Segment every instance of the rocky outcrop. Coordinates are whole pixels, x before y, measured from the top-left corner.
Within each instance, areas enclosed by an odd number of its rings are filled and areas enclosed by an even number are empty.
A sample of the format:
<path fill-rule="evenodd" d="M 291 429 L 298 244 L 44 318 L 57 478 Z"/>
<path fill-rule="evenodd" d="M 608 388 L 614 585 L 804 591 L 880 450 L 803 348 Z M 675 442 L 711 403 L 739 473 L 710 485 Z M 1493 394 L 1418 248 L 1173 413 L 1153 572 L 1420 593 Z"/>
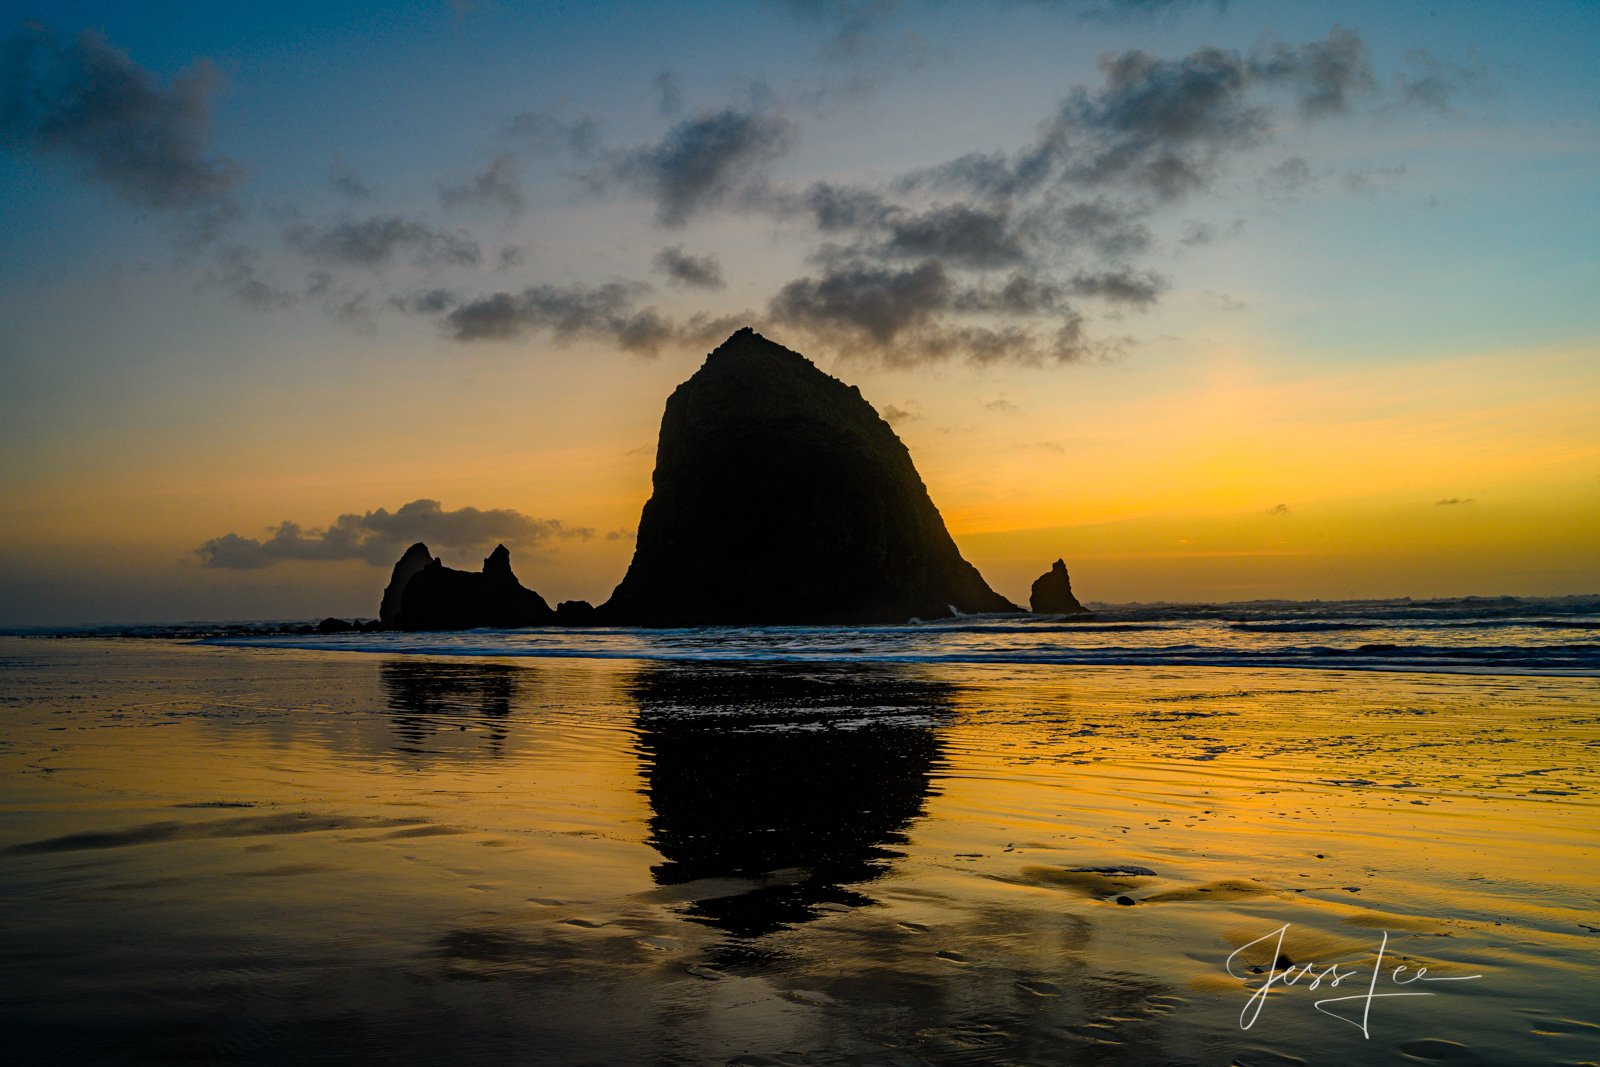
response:
<path fill-rule="evenodd" d="M 601 622 L 626 625 L 803 624 L 892 623 L 969 613 L 1021 611 L 989 587 L 975 568 L 962 558 L 900 439 L 856 389 L 824 373 L 807 360 L 746 328 L 734 334 L 668 399 L 660 432 L 652 496 L 643 509 L 633 562 L 609 601 L 596 610 Z"/>
<path fill-rule="evenodd" d="M 485 559 L 482 571 L 477 573 L 445 567 L 439 559 L 430 556 L 424 544 L 413 545 L 396 565 L 393 578 L 384 595 L 380 619 L 385 628 L 408 630 L 445 630 L 479 628 L 512 628 L 551 623 L 555 614 L 540 595 L 523 587 L 510 569 L 509 551 L 501 544 Z"/>
<path fill-rule="evenodd" d="M 562 601 L 556 606 L 554 621 L 556 625 L 567 626 L 584 626 L 597 625 L 596 609 L 587 601 Z"/>
<path fill-rule="evenodd" d="M 1032 612 L 1042 614 L 1087 614 L 1088 610 L 1077 600 L 1072 591 L 1069 576 L 1063 559 L 1058 559 L 1052 566 L 1051 570 L 1042 575 L 1031 585 L 1030 606 Z"/>
<path fill-rule="evenodd" d="M 380 625 L 391 629 L 397 625 L 396 619 L 400 610 L 402 592 L 413 575 L 436 561 L 424 543 L 419 542 L 410 546 L 393 568 L 391 579 L 383 594 L 379 616 Z"/>

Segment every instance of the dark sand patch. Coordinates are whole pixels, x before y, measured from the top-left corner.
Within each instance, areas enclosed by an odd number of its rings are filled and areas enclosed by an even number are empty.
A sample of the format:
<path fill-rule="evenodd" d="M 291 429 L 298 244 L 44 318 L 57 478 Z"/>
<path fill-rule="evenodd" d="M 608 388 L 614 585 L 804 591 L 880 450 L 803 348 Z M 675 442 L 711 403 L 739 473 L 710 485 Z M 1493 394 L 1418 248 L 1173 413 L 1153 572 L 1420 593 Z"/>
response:
<path fill-rule="evenodd" d="M 252 816 L 202 822 L 165 821 L 143 824 L 126 830 L 78 833 L 13 845 L 3 850 L 3 855 L 27 855 L 125 847 L 171 841 L 291 834 L 356 829 L 374 829 L 413 825 L 421 820 L 342 816 L 325 816 L 298 813 L 264 816 Z"/>
<path fill-rule="evenodd" d="M 1199 885 L 1164 891 L 1142 898 L 1141 903 L 1158 902 L 1231 901 L 1243 900 L 1263 896 L 1276 895 L 1276 891 L 1259 883 L 1236 879 L 1224 879 Z"/>

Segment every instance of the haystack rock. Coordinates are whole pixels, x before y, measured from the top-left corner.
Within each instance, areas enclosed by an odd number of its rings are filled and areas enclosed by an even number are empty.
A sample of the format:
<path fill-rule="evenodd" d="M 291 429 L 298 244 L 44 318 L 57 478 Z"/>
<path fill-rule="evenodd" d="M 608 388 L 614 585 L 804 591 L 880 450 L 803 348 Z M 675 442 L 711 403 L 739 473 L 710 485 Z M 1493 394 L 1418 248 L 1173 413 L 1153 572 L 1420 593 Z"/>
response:
<path fill-rule="evenodd" d="M 1069 576 L 1063 559 L 1057 559 L 1049 571 L 1035 580 L 1031 587 L 1030 606 L 1032 612 L 1042 614 L 1087 614 L 1088 610 L 1077 600 L 1072 591 Z"/>
<path fill-rule="evenodd" d="M 596 610 L 602 622 L 627 625 L 808 624 L 895 623 L 963 614 L 1022 610 L 989 588 L 976 569 L 963 559 L 901 441 L 856 388 L 827 375 L 803 357 L 745 328 L 732 335 L 668 398 L 660 432 L 652 496 L 643 509 L 633 562 L 608 603 Z"/>
<path fill-rule="evenodd" d="M 479 628 L 512 628 L 552 623 L 555 614 L 541 595 L 523 587 L 510 569 L 509 551 L 501 544 L 485 559 L 482 571 L 478 573 L 447 568 L 420 542 L 410 547 L 397 564 L 390 584 L 384 593 L 379 621 L 386 628 L 406 630 L 445 630 Z"/>

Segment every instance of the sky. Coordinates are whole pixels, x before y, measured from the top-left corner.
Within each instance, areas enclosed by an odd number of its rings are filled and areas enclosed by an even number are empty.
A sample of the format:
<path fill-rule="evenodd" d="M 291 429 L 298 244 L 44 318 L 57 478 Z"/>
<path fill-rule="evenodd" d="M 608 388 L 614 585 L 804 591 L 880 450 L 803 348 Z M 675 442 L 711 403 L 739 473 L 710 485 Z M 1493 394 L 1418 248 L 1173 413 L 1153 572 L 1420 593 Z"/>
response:
<path fill-rule="evenodd" d="M 392 561 L 419 538 L 452 565 L 474 567 L 502 541 L 520 578 L 548 600 L 604 600 L 628 566 L 665 398 L 728 333 L 749 324 L 862 390 L 906 443 L 958 546 L 1000 592 L 1024 604 L 1032 579 L 1064 557 L 1080 599 L 1096 602 L 1597 594 L 1600 575 L 1600 4 L 1175 2 L 1171 0 L 759 0 L 695 3 L 16 3 L 0 2 L 0 626 L 373 616 Z"/>

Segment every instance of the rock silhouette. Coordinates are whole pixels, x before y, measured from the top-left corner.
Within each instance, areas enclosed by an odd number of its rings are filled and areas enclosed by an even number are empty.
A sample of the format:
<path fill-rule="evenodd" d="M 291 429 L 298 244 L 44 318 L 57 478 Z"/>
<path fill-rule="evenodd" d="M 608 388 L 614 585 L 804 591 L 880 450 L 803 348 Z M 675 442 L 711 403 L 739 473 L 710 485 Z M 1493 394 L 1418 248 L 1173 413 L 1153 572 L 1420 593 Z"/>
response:
<path fill-rule="evenodd" d="M 1051 570 L 1042 575 L 1031 584 L 1030 605 L 1032 612 L 1042 614 L 1076 614 L 1088 612 L 1073 594 L 1067 569 L 1063 559 L 1058 559 L 1052 566 Z"/>
<path fill-rule="evenodd" d="M 381 601 L 379 616 L 380 625 L 386 628 L 395 626 L 400 607 L 402 592 L 413 575 L 436 561 L 424 543 L 418 542 L 409 547 L 393 569 L 390 582 L 386 588 Z"/>
<path fill-rule="evenodd" d="M 551 623 L 556 615 L 540 595 L 523 587 L 510 569 L 509 551 L 501 544 L 485 559 L 482 571 L 477 573 L 445 567 L 440 559 L 431 557 L 426 546 L 420 542 L 410 547 L 396 565 L 392 579 L 384 594 L 379 622 L 386 628 L 406 630 L 444 630 L 486 627 L 512 628 Z"/>
<path fill-rule="evenodd" d="M 745 328 L 731 336 L 668 398 L 660 432 L 652 496 L 643 509 L 633 561 L 608 602 L 597 609 L 598 621 L 625 625 L 808 624 L 895 623 L 967 613 L 1021 611 L 989 587 L 975 568 L 961 557 L 900 439 L 856 389 L 822 372 L 807 359 Z"/>

